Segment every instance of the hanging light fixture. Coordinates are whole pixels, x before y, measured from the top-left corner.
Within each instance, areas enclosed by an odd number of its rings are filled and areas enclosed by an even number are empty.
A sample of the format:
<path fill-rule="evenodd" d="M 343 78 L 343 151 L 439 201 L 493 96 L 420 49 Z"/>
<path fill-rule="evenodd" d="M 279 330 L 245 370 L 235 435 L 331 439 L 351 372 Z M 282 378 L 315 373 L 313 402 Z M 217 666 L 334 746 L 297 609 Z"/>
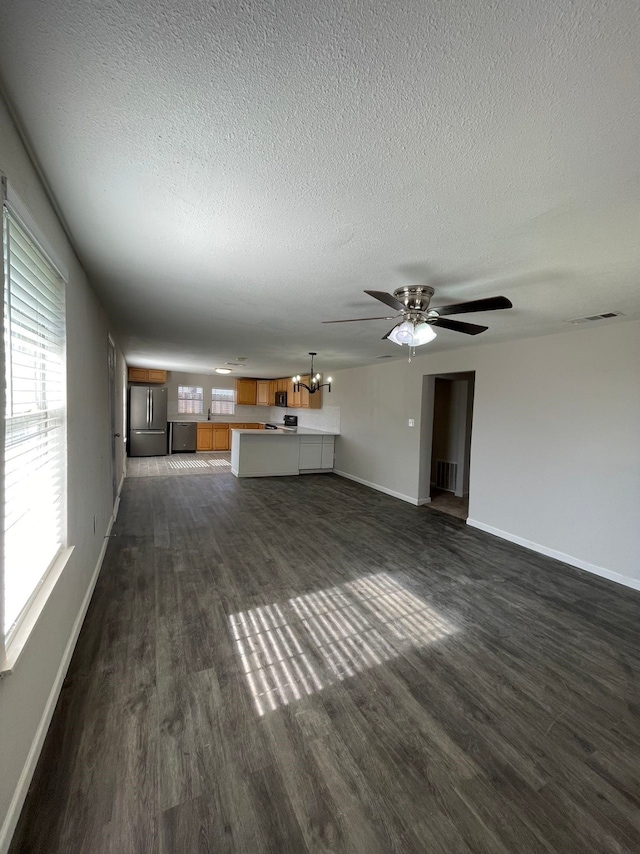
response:
<path fill-rule="evenodd" d="M 310 380 L 308 385 L 301 381 L 301 375 L 292 376 L 292 380 L 294 384 L 293 388 L 294 392 L 299 392 L 301 388 L 305 389 L 311 394 L 313 394 L 324 387 L 328 387 L 328 391 L 331 392 L 331 386 L 332 378 L 330 377 L 323 384 L 321 374 L 319 373 L 314 374 L 314 366 L 313 362 L 316 352 L 309 352 L 311 359 L 311 365 L 309 374 Z"/>
<path fill-rule="evenodd" d="M 432 325 L 425 321 L 421 320 L 412 320 L 408 319 L 398 324 L 388 335 L 388 339 L 399 345 L 405 344 L 412 348 L 423 345 L 435 339 L 436 333 Z"/>

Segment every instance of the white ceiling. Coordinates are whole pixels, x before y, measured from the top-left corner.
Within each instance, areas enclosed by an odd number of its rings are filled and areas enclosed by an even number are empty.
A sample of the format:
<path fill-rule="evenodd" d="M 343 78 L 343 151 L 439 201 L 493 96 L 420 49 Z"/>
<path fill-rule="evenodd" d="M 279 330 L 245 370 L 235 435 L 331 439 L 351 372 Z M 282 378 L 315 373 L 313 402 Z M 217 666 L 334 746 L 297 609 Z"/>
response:
<path fill-rule="evenodd" d="M 309 349 L 318 351 L 317 368 L 328 370 L 367 363 L 381 355 L 406 356 L 406 349 L 380 339 L 392 325 L 388 321 L 320 326 L 323 319 L 385 315 L 386 308 L 361 292 L 365 289 L 391 290 L 403 284 L 432 282 L 436 288 L 435 305 L 503 293 L 513 301 L 514 310 L 460 317 L 491 326 L 479 339 L 441 329 L 430 351 L 564 331 L 567 318 L 615 310 L 640 318 L 640 6 L 636 0 L 536 0 L 502 3 L 486 0 L 338 3 L 334 0 L 108 0 L 3 0 L 0 9 L 0 78 L 67 224 L 80 257 L 118 328 L 130 362 L 187 370 L 207 370 L 246 355 L 245 374 L 275 376 L 304 370 Z"/>

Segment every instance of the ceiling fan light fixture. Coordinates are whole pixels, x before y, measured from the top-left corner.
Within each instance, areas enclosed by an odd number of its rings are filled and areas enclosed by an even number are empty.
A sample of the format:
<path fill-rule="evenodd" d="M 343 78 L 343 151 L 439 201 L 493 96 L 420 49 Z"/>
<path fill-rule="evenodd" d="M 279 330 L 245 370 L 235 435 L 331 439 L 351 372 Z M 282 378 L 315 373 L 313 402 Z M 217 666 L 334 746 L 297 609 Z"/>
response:
<path fill-rule="evenodd" d="M 414 324 L 409 321 L 403 321 L 394 328 L 387 338 L 400 346 L 404 344 L 411 346 L 414 335 Z"/>
<path fill-rule="evenodd" d="M 436 333 L 432 326 L 428 323 L 423 321 L 418 322 L 406 320 L 396 326 L 388 336 L 388 339 L 399 345 L 406 345 L 410 347 L 416 347 L 430 342 L 436 337 Z"/>
<path fill-rule="evenodd" d="M 413 342 L 412 346 L 419 346 L 430 342 L 436 338 L 437 334 L 432 325 L 426 322 L 420 322 L 416 324 L 413 336 Z"/>

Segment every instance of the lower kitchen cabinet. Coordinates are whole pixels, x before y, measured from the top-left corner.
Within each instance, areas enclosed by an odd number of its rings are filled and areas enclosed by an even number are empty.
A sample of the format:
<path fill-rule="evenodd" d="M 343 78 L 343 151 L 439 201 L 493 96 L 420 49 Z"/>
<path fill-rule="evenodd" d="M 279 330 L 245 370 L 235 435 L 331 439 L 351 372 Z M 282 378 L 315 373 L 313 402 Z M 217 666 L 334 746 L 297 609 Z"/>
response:
<path fill-rule="evenodd" d="M 225 423 L 198 423 L 197 436 L 197 451 L 226 451 L 230 449 L 230 437 L 229 424 Z"/>
<path fill-rule="evenodd" d="M 334 436 L 323 436 L 321 467 L 323 469 L 333 469 L 334 465 Z"/>
<path fill-rule="evenodd" d="M 197 451 L 213 451 L 213 424 L 209 423 L 198 423 L 197 428 L 197 442 L 196 447 Z"/>
<path fill-rule="evenodd" d="M 312 435 L 300 435 L 299 460 L 299 468 L 301 471 L 310 470 L 332 470 L 334 463 L 334 436 Z"/>
<path fill-rule="evenodd" d="M 197 438 L 197 451 L 227 451 L 231 449 L 231 429 L 264 429 L 264 425 L 253 422 L 252 423 L 234 422 L 230 423 L 214 422 L 207 422 L 203 423 L 198 423 Z"/>
<path fill-rule="evenodd" d="M 213 424 L 213 451 L 225 451 L 230 449 L 230 430 L 228 424 Z"/>

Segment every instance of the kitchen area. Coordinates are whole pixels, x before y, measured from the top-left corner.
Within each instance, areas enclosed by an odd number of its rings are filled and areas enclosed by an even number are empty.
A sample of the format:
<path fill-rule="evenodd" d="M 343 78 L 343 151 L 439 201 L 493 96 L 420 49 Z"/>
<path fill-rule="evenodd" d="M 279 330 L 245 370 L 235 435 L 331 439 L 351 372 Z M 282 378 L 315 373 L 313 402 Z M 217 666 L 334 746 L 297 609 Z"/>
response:
<path fill-rule="evenodd" d="M 336 437 L 339 433 L 339 408 L 330 406 L 324 388 L 312 393 L 303 386 L 311 384 L 308 377 L 301 377 L 299 385 L 290 378 L 273 379 L 221 376 L 129 367 L 129 396 L 127 450 L 131 469 L 152 473 L 161 473 L 167 469 L 200 470 L 206 465 L 227 466 L 236 477 L 258 477 L 332 471 Z"/>

